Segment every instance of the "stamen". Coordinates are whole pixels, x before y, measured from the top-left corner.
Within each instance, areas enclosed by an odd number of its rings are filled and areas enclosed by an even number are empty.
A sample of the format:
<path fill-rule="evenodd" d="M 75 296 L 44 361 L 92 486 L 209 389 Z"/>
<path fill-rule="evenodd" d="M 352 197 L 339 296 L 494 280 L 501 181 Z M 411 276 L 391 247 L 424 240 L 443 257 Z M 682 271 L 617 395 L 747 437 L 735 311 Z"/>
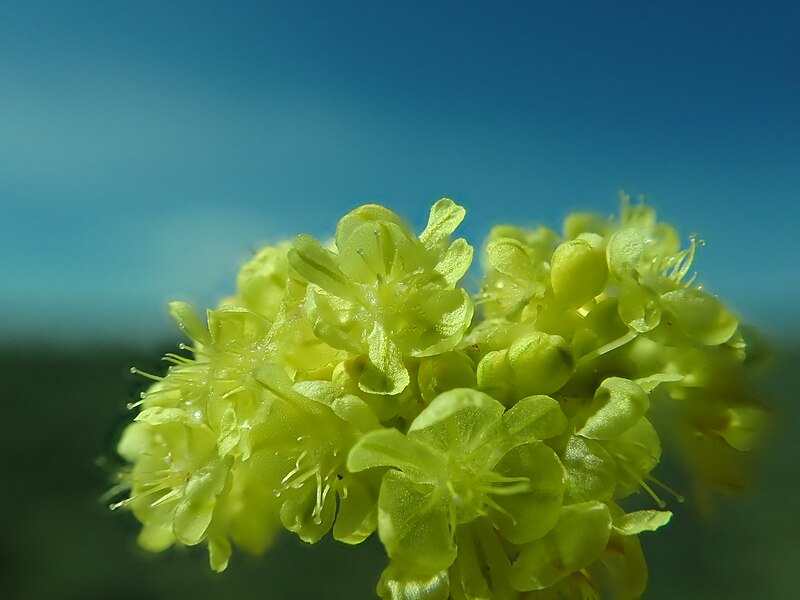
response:
<path fill-rule="evenodd" d="M 130 370 L 131 374 L 139 375 L 154 381 L 163 381 L 164 378 L 141 370 L 135 367 L 131 367 Z"/>
<path fill-rule="evenodd" d="M 633 340 L 638 336 L 638 332 L 630 331 L 619 338 L 608 343 L 586 354 L 578 359 L 576 363 L 576 367 L 581 367 L 592 360 L 621 347 Z"/>
<path fill-rule="evenodd" d="M 654 483 L 664 490 L 669 493 L 680 503 L 685 503 L 685 497 L 677 492 L 672 488 L 658 479 L 651 475 L 647 475 L 646 479 Z"/>
<path fill-rule="evenodd" d="M 183 490 L 179 489 L 174 489 L 169 492 L 160 498 L 156 500 L 150 504 L 150 508 L 154 508 L 178 498 L 183 494 Z"/>
<path fill-rule="evenodd" d="M 658 505 L 662 509 L 666 507 L 666 504 L 654 491 L 645 481 L 640 478 L 636 478 L 642 487 L 651 497 Z"/>
<path fill-rule="evenodd" d="M 495 502 L 492 498 L 486 496 L 484 499 L 485 503 L 492 508 L 508 517 L 511 521 L 513 526 L 517 524 L 516 520 L 513 515 L 506 510 L 501 506 Z"/>
<path fill-rule="evenodd" d="M 223 400 L 226 400 L 231 396 L 244 391 L 246 390 L 246 386 L 245 385 L 241 385 L 236 388 L 225 393 L 222 397 Z"/>

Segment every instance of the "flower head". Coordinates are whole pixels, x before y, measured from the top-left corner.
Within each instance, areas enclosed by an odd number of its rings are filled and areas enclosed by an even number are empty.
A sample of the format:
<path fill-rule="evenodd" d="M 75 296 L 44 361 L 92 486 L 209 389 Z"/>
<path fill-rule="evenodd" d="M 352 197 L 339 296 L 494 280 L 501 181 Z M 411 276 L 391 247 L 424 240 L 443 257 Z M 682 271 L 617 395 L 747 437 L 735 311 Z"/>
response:
<path fill-rule="evenodd" d="M 298 236 L 288 256 L 292 267 L 309 282 L 305 308 L 315 334 L 332 346 L 370 359 L 358 383 L 363 391 L 382 394 L 397 394 L 407 386 L 410 380 L 404 357 L 422 357 L 454 349 L 472 319 L 472 303 L 465 290 L 454 287 L 470 265 L 473 250 L 462 238 L 448 244 L 447 239 L 463 218 L 464 210 L 446 198 L 433 205 L 428 225 L 418 238 L 395 213 L 376 205 L 362 206 L 344 217 L 337 226 L 335 252 L 327 250 L 316 240 L 308 236 Z"/>

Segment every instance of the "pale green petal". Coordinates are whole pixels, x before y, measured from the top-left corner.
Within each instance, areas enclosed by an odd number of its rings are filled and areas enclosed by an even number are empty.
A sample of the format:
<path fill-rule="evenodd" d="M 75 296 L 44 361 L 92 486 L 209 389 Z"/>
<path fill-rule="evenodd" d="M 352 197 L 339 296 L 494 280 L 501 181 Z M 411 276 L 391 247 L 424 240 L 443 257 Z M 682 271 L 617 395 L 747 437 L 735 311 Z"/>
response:
<path fill-rule="evenodd" d="M 437 572 L 450 566 L 456 557 L 456 549 L 449 523 L 446 499 L 436 486 L 416 486 L 405 474 L 391 469 L 384 476 L 380 491 L 378 524 L 380 538 L 389 556 L 400 566 L 422 572 Z"/>
<path fill-rule="evenodd" d="M 463 352 L 447 352 L 445 353 L 423 358 L 420 363 L 417 379 L 420 392 L 424 400 L 429 403 L 443 392 L 458 388 L 476 388 L 476 377 L 474 364 Z"/>
<path fill-rule="evenodd" d="M 390 467 L 402 470 L 415 482 L 435 482 L 438 471 L 442 469 L 442 458 L 434 454 L 425 446 L 413 441 L 396 429 L 390 428 L 370 432 L 360 437 L 348 454 L 347 469 L 352 472 L 359 472 L 367 469 L 379 467 Z"/>
<path fill-rule="evenodd" d="M 408 371 L 403 362 L 401 352 L 382 325 L 376 322 L 367 339 L 368 349 L 368 354 L 371 364 L 367 365 L 359 380 L 359 388 L 366 392 L 380 394 L 397 394 L 403 391 L 411 381 Z"/>
<path fill-rule="evenodd" d="M 409 428 L 408 438 L 427 447 L 443 456 L 466 457 L 480 446 L 489 442 L 496 433 L 504 410 L 503 405 L 491 397 L 476 390 L 461 388 L 445 392 L 439 396 L 419 414 Z"/>
<path fill-rule="evenodd" d="M 432 574 L 424 571 L 420 574 L 400 567 L 391 562 L 381 575 L 376 591 L 379 597 L 384 600 L 448 600 L 450 593 L 449 578 L 447 568 Z"/>
<path fill-rule="evenodd" d="M 563 229 L 565 239 L 572 239 L 577 238 L 580 234 L 588 232 L 606 236 L 612 233 L 615 226 L 613 221 L 607 217 L 603 217 L 593 213 L 579 212 L 572 212 L 565 218 Z"/>
<path fill-rule="evenodd" d="M 603 247 L 596 247 L 581 238 L 564 242 L 556 248 L 551 260 L 551 271 L 550 275 L 553 291 L 557 299 L 568 306 L 581 306 L 596 296 L 605 288 L 607 277 L 606 259 Z"/>
<path fill-rule="evenodd" d="M 602 553 L 608 541 L 611 528 L 611 517 L 607 506 L 600 502 L 588 502 L 563 507 L 558 522 L 551 532 L 544 537 L 522 547 L 520 554 L 511 569 L 510 580 L 513 587 L 521 591 L 537 590 L 547 588 L 572 573 L 588 566 Z"/>
<path fill-rule="evenodd" d="M 641 261 L 644 245 L 640 235 L 634 228 L 627 228 L 614 233 L 609 242 L 607 249 L 607 258 L 609 271 L 614 278 L 621 280 L 634 275 Z"/>
<path fill-rule="evenodd" d="M 308 286 L 303 311 L 311 327 L 313 335 L 335 348 L 345 350 L 354 354 L 360 354 L 364 349 L 361 332 L 364 325 L 359 319 L 359 307 L 350 300 L 333 295 L 319 288 Z"/>
<path fill-rule="evenodd" d="M 575 361 L 569 346 L 562 337 L 537 331 L 533 331 L 516 339 L 508 349 L 507 359 L 515 387 L 520 395 L 525 396 L 541 394 L 550 394 L 560 389 L 569 379 L 574 371 Z"/>
<path fill-rule="evenodd" d="M 363 224 L 351 230 L 347 238 L 338 240 L 339 254 L 339 265 L 346 275 L 359 283 L 371 285 L 387 281 L 400 280 L 406 274 L 426 264 L 427 260 L 423 247 L 409 232 L 396 224 L 383 221 L 376 221 Z"/>
<path fill-rule="evenodd" d="M 616 377 L 612 377 L 603 381 L 595 393 L 594 398 L 587 410 L 589 415 L 584 424 L 576 433 L 581 436 L 592 439 L 603 440 L 609 440 L 617 438 L 625 431 L 633 426 L 648 410 L 650 403 L 647 395 L 638 384 L 630 380 Z"/>
<path fill-rule="evenodd" d="M 541 395 L 526 397 L 519 401 L 503 415 L 502 420 L 507 432 L 515 442 L 521 443 L 552 438 L 563 433 L 567 425 L 567 419 L 558 402 L 549 396 Z"/>
<path fill-rule="evenodd" d="M 267 319 L 245 308 L 229 306 L 220 309 L 208 311 L 208 318 L 210 334 L 215 348 L 218 352 L 228 350 L 234 353 L 240 353 L 245 345 L 254 343 L 264 339 L 270 330 L 271 324 Z"/>
<path fill-rule="evenodd" d="M 294 384 L 294 389 L 303 396 L 313 399 L 330 407 L 339 418 L 353 426 L 357 431 L 364 432 L 379 428 L 380 424 L 373 411 L 366 402 L 357 396 L 345 393 L 339 386 L 327 381 L 307 381 Z"/>
<path fill-rule="evenodd" d="M 333 254 L 329 251 L 324 249 L 317 239 L 307 235 L 301 235 L 296 238 L 288 255 L 291 266 L 305 279 L 332 294 L 348 299 L 352 293 L 349 282 L 334 261 Z"/>
<path fill-rule="evenodd" d="M 405 231 L 410 233 L 410 229 L 403 219 L 395 213 L 384 206 L 373 204 L 366 204 L 355 209 L 346 215 L 338 222 L 336 230 L 336 242 L 337 248 L 340 248 L 342 243 L 350 236 L 355 229 L 367 223 L 379 221 L 393 223 Z"/>
<path fill-rule="evenodd" d="M 741 405 L 743 406 L 730 406 L 725 410 L 726 422 L 724 426 L 719 428 L 719 433 L 734 449 L 745 452 L 752 450 L 763 435 L 769 423 L 769 415 L 764 409 L 758 406 Z"/>
<path fill-rule="evenodd" d="M 572 436 L 566 448 L 563 463 L 566 469 L 566 490 L 569 497 L 575 501 L 596 500 L 606 500 L 611 498 L 617 482 L 617 469 L 615 461 L 599 442 L 583 438 L 579 436 Z"/>
<path fill-rule="evenodd" d="M 606 449 L 617 459 L 618 466 L 616 497 L 623 497 L 638 489 L 642 481 L 660 461 L 661 453 L 660 439 L 652 424 L 645 418 L 641 418 L 635 425 L 626 431 L 617 439 L 605 442 Z"/>
<path fill-rule="evenodd" d="M 625 514 L 613 520 L 613 528 L 618 534 L 626 536 L 637 535 L 646 531 L 654 531 L 667 524 L 672 517 L 672 513 L 668 511 L 648 510 L 642 510 Z"/>
<path fill-rule="evenodd" d="M 531 278 L 531 274 L 535 272 L 531 260 L 526 251 L 522 243 L 514 239 L 506 238 L 501 239 L 491 242 L 487 246 L 487 254 L 492 267 L 498 271 L 513 278 L 525 281 Z"/>
<path fill-rule="evenodd" d="M 675 373 L 656 373 L 643 378 L 636 379 L 635 382 L 648 394 L 658 387 L 661 383 L 672 383 L 680 381 L 683 379 L 683 375 Z"/>
<path fill-rule="evenodd" d="M 495 598 L 491 591 L 489 582 L 486 576 L 488 570 L 482 559 L 478 554 L 478 549 L 470 527 L 460 526 L 456 532 L 456 541 L 458 548 L 458 557 L 451 572 L 458 575 L 458 581 L 451 581 L 451 588 L 458 589 L 458 595 L 470 599 Z"/>
<path fill-rule="evenodd" d="M 478 389 L 487 393 L 508 403 L 514 394 L 514 386 L 510 368 L 507 359 L 507 350 L 488 351 L 479 362 L 476 375 Z"/>
<path fill-rule="evenodd" d="M 506 454 L 493 469 L 498 474 L 509 478 L 528 477 L 528 489 L 522 492 L 505 495 L 497 494 L 492 495 L 492 500 L 500 507 L 491 510 L 491 519 L 496 529 L 509 541 L 515 544 L 522 544 L 541 537 L 553 527 L 558 520 L 563 498 L 565 470 L 554 451 L 540 442 L 535 442 L 516 447 Z M 499 490 L 503 488 L 499 485 L 495 484 Z"/>
<path fill-rule="evenodd" d="M 659 325 L 661 321 L 661 311 L 657 297 L 654 293 L 642 286 L 631 277 L 625 277 L 620 283 L 618 310 L 620 318 L 630 329 L 642 333 L 650 331 Z"/>
<path fill-rule="evenodd" d="M 138 536 L 137 541 L 142 548 L 150 552 L 160 552 L 170 547 L 176 540 L 171 521 L 158 521 L 156 522 L 144 523 L 143 527 Z"/>
<path fill-rule="evenodd" d="M 212 570 L 216 572 L 222 572 L 227 568 L 232 551 L 231 545 L 226 536 L 215 536 L 208 540 L 209 552 L 209 563 Z"/>
<path fill-rule="evenodd" d="M 596 563 L 597 567 L 590 572 L 597 580 L 603 590 L 607 592 L 610 598 L 629 599 L 640 598 L 646 589 L 648 574 L 648 570 L 638 537 L 634 536 L 619 536 L 612 533 L 606 551 L 601 555 L 600 560 Z"/>
<path fill-rule="evenodd" d="M 373 490 L 356 476 L 348 475 L 342 483 L 347 493 L 339 492 L 339 508 L 333 528 L 333 535 L 336 540 L 352 545 L 361 543 L 374 532 L 377 526 L 377 487 Z"/>
<path fill-rule="evenodd" d="M 196 341 L 203 345 L 210 345 L 211 339 L 206 322 L 202 319 L 188 303 L 177 301 L 169 302 L 169 310 L 170 314 L 184 334 L 191 339 Z"/>
<path fill-rule="evenodd" d="M 291 245 L 287 241 L 275 246 L 268 246 L 263 248 L 250 260 L 242 266 L 237 276 L 237 284 L 238 294 L 243 304 L 248 308 L 270 319 L 275 319 L 278 314 L 281 302 L 287 287 L 287 282 L 289 278 L 288 252 Z"/>
<path fill-rule="evenodd" d="M 429 286 L 425 286 L 409 292 L 404 299 L 402 309 L 396 313 L 387 325 L 392 331 L 393 339 L 406 355 L 418 357 L 427 356 L 451 350 L 461 341 L 464 332 L 470 324 L 473 314 L 473 303 L 466 291 L 460 288 L 451 290 Z"/>
<path fill-rule="evenodd" d="M 426 248 L 430 249 L 445 241 L 455 230 L 463 220 L 466 214 L 466 210 L 448 198 L 442 198 L 433 205 L 430 211 L 429 219 L 425 230 L 420 234 L 419 238 Z"/>
<path fill-rule="evenodd" d="M 441 274 L 448 286 L 453 286 L 465 275 L 471 264 L 474 251 L 473 247 L 467 243 L 465 239 L 459 238 L 450 245 L 435 268 L 435 271 Z"/>
<path fill-rule="evenodd" d="M 222 417 L 218 426 L 219 430 L 218 449 L 220 457 L 224 457 L 233 452 L 236 447 L 238 446 L 242 436 L 242 432 L 237 421 L 236 412 L 233 407 L 228 407 L 223 412 Z"/>
<path fill-rule="evenodd" d="M 152 406 L 142 410 L 136 417 L 134 421 L 145 423 L 149 425 L 162 425 L 171 423 L 188 425 L 189 426 L 202 426 L 202 416 L 198 419 L 193 413 L 181 408 L 168 408 L 157 406 Z"/>
<path fill-rule="evenodd" d="M 661 298 L 662 305 L 669 310 L 674 320 L 674 325 L 693 340 L 705 345 L 715 345 L 724 343 L 733 335 L 738 326 L 738 321 L 722 304 L 716 297 L 696 288 L 687 287 L 664 294 Z"/>
<path fill-rule="evenodd" d="M 312 483 L 306 483 L 301 489 L 288 491 L 288 496 L 281 506 L 280 511 L 280 519 L 285 528 L 295 533 L 306 543 L 317 543 L 332 527 L 336 512 L 336 501 L 334 493 L 329 493 L 318 514 L 316 513 L 317 503 L 316 493 L 318 488 Z"/>
<path fill-rule="evenodd" d="M 174 531 L 177 538 L 182 544 L 191 545 L 199 543 L 204 537 L 212 518 L 218 495 L 222 492 L 226 485 L 229 471 L 223 460 L 215 460 L 194 473 L 185 487 L 183 497 L 175 512 Z"/>

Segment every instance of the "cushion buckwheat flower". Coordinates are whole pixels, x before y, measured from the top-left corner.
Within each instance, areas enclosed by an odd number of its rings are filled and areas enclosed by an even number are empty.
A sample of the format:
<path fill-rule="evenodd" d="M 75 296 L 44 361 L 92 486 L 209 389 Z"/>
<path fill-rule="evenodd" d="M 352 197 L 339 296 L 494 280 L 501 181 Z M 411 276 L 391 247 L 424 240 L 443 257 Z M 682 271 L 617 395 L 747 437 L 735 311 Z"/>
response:
<path fill-rule="evenodd" d="M 336 252 L 328 251 L 316 240 L 308 236 L 298 236 L 289 255 L 290 263 L 309 283 L 305 306 L 316 334 L 332 346 L 369 357 L 370 365 L 362 374 L 359 385 L 366 393 L 397 394 L 409 384 L 409 374 L 402 358 L 427 356 L 454 349 L 472 319 L 472 302 L 465 290 L 454 287 L 471 264 L 472 248 L 461 238 L 448 245 L 447 240 L 463 218 L 465 210 L 444 198 L 432 207 L 428 226 L 418 238 L 398 216 L 380 206 L 367 205 L 353 211 L 339 222 L 336 235 Z"/>

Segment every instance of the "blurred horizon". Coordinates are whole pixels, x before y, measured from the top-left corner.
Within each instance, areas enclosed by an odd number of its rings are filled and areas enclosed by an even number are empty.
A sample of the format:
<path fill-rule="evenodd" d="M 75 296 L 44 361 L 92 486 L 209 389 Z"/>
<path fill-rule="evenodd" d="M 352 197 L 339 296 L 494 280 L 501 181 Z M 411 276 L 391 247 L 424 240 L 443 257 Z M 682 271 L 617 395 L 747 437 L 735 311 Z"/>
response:
<path fill-rule="evenodd" d="M 477 247 L 492 223 L 558 225 L 569 211 L 616 212 L 618 189 L 646 196 L 686 239 L 694 231 L 707 242 L 698 259 L 699 278 L 749 322 L 780 334 L 800 331 L 792 300 L 800 295 L 795 237 L 800 169 L 800 6 L 788 1 L 714 3 L 709 0 L 690 4 L 510 2 L 492 6 L 467 2 L 380 4 L 367 2 L 290 4 L 274 2 L 192 3 L 6 2 L 0 31 L 0 235 L 5 248 L 0 255 L 0 326 L 8 343 L 147 343 L 178 336 L 167 317 L 166 301 L 181 298 L 206 308 L 234 290 L 236 269 L 258 245 L 303 233 L 328 236 L 340 216 L 361 203 L 381 202 L 420 227 L 431 203 L 445 195 L 467 206 L 468 216 L 461 232 Z"/>

